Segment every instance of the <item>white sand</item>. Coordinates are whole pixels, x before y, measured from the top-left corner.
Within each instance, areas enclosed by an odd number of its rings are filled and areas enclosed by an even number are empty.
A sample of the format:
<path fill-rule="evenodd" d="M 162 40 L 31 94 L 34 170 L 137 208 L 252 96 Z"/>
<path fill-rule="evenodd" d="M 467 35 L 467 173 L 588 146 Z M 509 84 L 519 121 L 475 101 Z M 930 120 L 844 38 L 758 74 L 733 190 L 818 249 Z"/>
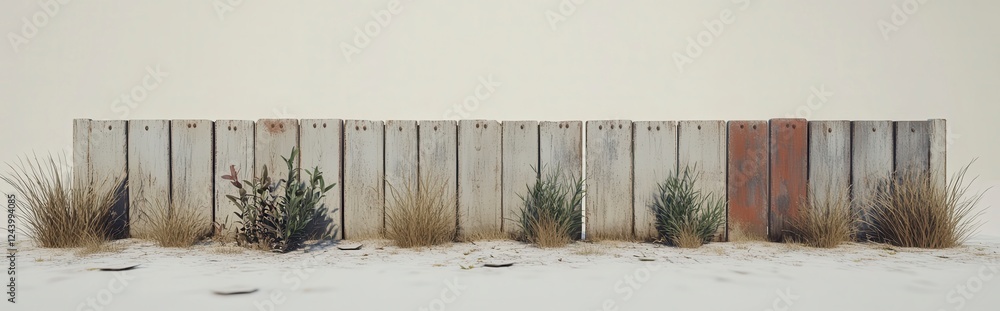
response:
<path fill-rule="evenodd" d="M 142 240 L 117 241 L 127 249 L 117 253 L 102 253 L 80 257 L 73 251 L 24 247 L 20 254 L 17 310 L 102 310 L 86 305 L 89 298 L 105 310 L 349 310 L 509 310 L 604 310 L 662 310 L 958 310 L 960 297 L 962 310 L 1000 310 L 1000 237 L 978 236 L 963 247 L 945 250 L 904 249 L 874 244 L 853 244 L 830 250 L 775 243 L 714 243 L 693 251 L 645 243 L 577 243 L 563 249 L 541 249 L 512 241 L 461 243 L 421 250 L 398 249 L 383 241 L 365 241 L 362 251 L 342 251 L 329 244 L 282 255 L 249 250 L 227 255 L 219 246 L 199 246 L 189 249 L 162 249 Z M 257 293 L 238 296 L 217 296 L 212 290 L 259 288 Z M 91 269 L 139 264 L 140 268 L 120 274 Z M 516 262 L 511 268 L 484 268 L 483 263 Z M 972 285 L 968 299 L 958 292 L 958 285 Z M 639 262 L 638 257 L 656 258 L 651 262 Z M 120 287 L 122 277 L 128 284 Z"/>

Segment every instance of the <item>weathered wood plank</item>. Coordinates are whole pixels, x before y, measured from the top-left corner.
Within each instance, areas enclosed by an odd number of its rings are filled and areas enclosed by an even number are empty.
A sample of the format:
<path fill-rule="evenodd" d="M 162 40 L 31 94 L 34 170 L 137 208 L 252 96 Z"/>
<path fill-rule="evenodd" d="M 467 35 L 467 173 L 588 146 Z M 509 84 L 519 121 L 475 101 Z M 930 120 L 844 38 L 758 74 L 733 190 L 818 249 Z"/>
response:
<path fill-rule="evenodd" d="M 393 202 L 391 187 L 401 192 L 408 187 L 417 190 L 418 180 L 418 157 L 419 153 L 418 144 L 417 121 L 389 120 L 385 124 L 385 172 L 386 202 Z"/>
<path fill-rule="evenodd" d="M 383 121 L 346 120 L 344 126 L 344 211 L 344 238 L 356 240 L 381 237 L 384 231 L 384 131 Z"/>
<path fill-rule="evenodd" d="M 311 238 L 323 238 L 340 239 L 342 235 L 342 195 L 343 191 L 342 170 L 343 125 L 341 119 L 302 119 L 300 123 L 300 144 L 301 152 L 300 157 L 303 181 L 309 176 L 306 171 L 311 172 L 315 167 L 320 170 L 327 185 L 336 185 L 325 196 L 321 203 L 326 210 L 325 217 L 313 223 L 314 226 L 309 229 Z"/>
<path fill-rule="evenodd" d="M 91 174 L 92 181 L 98 184 L 120 178 L 121 182 L 117 185 L 121 190 L 118 200 L 112 208 L 111 215 L 112 236 L 119 238 L 124 238 L 128 236 L 128 194 L 125 187 L 128 183 L 127 174 L 127 121 L 121 120 L 93 120 L 91 124 L 91 139 L 89 147 Z"/>
<path fill-rule="evenodd" d="M 677 121 L 635 121 L 633 125 L 633 194 L 634 234 L 637 239 L 646 240 L 655 240 L 659 235 L 655 227 L 656 221 L 652 207 L 654 199 L 659 191 L 658 184 L 663 182 L 677 170 L 677 157 L 678 153 L 677 134 Z"/>
<path fill-rule="evenodd" d="M 768 121 L 729 121 L 728 126 L 728 210 L 727 241 L 735 234 L 740 235 L 744 238 L 757 239 L 766 239 L 768 227 L 769 185 L 769 136 Z"/>
<path fill-rule="evenodd" d="M 809 121 L 809 169 L 808 198 L 813 202 L 822 203 L 849 202 L 851 177 L 851 121 Z"/>
<path fill-rule="evenodd" d="M 170 120 L 133 120 L 128 123 L 128 142 L 127 147 L 129 186 L 129 224 L 130 236 L 141 237 L 149 233 L 150 218 L 161 216 L 169 210 L 171 180 Z"/>
<path fill-rule="evenodd" d="M 700 175 L 696 183 L 696 188 L 701 192 L 725 199 L 727 193 L 726 180 L 727 176 L 726 121 L 680 121 L 678 131 L 678 169 L 682 170 L 686 167 L 696 167 Z M 716 234 L 715 240 L 720 241 L 725 240 L 726 227 L 721 225 Z"/>
<path fill-rule="evenodd" d="M 633 239 L 633 227 L 634 215 L 633 211 L 632 172 L 632 123 L 627 120 L 605 120 L 601 121 L 587 121 L 586 190 L 586 226 L 589 239 L 606 239 L 629 240 Z"/>
<path fill-rule="evenodd" d="M 209 120 L 172 120 L 171 125 L 171 150 L 172 208 L 178 209 L 171 212 L 189 213 L 196 216 L 198 224 L 203 228 L 204 232 L 211 232 L 214 208 L 214 191 L 213 128 L 214 122 Z"/>
<path fill-rule="evenodd" d="M 769 220 L 769 237 L 775 241 L 783 240 L 790 229 L 790 225 L 807 198 L 808 164 L 808 127 L 806 119 L 771 119 L 770 124 L 770 197 Z"/>
<path fill-rule="evenodd" d="M 420 183 L 429 182 L 446 183 L 444 196 L 449 205 L 448 210 L 453 211 L 449 214 L 452 223 L 456 224 L 456 233 L 458 221 L 457 217 L 458 209 L 457 201 L 458 179 L 457 123 L 453 121 L 420 121 L 418 125 L 419 151 L 418 177 Z M 429 188 L 435 188 L 440 185 L 430 185 Z M 423 188 L 428 185 L 419 185 Z"/>
<path fill-rule="evenodd" d="M 73 169 L 73 181 L 75 185 L 86 185 L 91 183 L 89 148 L 91 137 L 91 119 L 74 119 L 73 124 L 73 153 L 72 157 Z"/>
<path fill-rule="evenodd" d="M 239 208 L 226 197 L 226 195 L 238 196 L 238 191 L 229 180 L 222 179 L 222 176 L 230 175 L 232 170 L 235 170 L 240 181 L 253 179 L 254 173 L 254 142 L 255 122 L 250 120 L 217 120 L 215 124 L 215 172 L 214 176 L 215 186 L 215 206 L 214 221 L 222 226 L 223 231 L 215 233 L 221 235 L 234 234 L 237 226 Z"/>
<path fill-rule="evenodd" d="M 895 170 L 898 175 L 903 176 L 907 174 L 928 174 L 930 166 L 930 125 L 929 121 L 897 121 L 895 124 Z"/>
<path fill-rule="evenodd" d="M 501 173 L 502 175 L 501 127 L 499 122 L 490 120 L 463 120 L 459 122 L 458 135 L 458 179 L 459 235 L 464 238 L 492 238 L 499 237 L 501 233 L 502 216 Z"/>
<path fill-rule="evenodd" d="M 278 180 L 287 177 L 287 166 L 283 158 L 290 156 L 292 149 L 298 147 L 299 135 L 299 129 L 298 120 L 292 119 L 262 119 L 257 122 L 255 129 L 256 133 L 255 140 L 255 173 L 259 177 L 266 165 L 269 176 L 274 180 Z M 300 163 L 299 159 L 295 159 L 294 165 Z"/>
<path fill-rule="evenodd" d="M 932 119 L 929 126 L 930 136 L 930 146 L 929 165 L 931 182 L 940 189 L 945 189 L 947 182 L 947 150 L 948 146 L 947 135 L 947 124 L 945 119 Z"/>
<path fill-rule="evenodd" d="M 891 177 L 893 170 L 893 130 L 891 121 L 853 121 L 852 126 L 852 185 L 851 189 L 853 210 L 863 218 L 859 230 L 859 237 L 866 238 L 872 234 L 871 229 L 866 225 L 867 215 L 880 184 L 888 181 Z"/>
<path fill-rule="evenodd" d="M 549 170 L 559 170 L 561 175 L 577 179 L 582 178 L 583 174 L 582 166 L 583 164 L 582 141 L 582 121 L 562 121 L 558 122 L 542 121 L 539 126 L 540 141 L 539 145 L 540 163 L 543 174 Z"/>
<path fill-rule="evenodd" d="M 536 180 L 536 175 L 535 171 L 538 167 L 539 145 L 539 123 L 535 121 L 505 121 L 501 124 L 503 128 L 502 141 L 502 200 L 504 216 L 502 224 L 502 229 L 505 233 L 516 234 L 522 231 L 519 220 L 523 206 L 522 196 L 526 196 L 529 188 L 533 186 Z"/>

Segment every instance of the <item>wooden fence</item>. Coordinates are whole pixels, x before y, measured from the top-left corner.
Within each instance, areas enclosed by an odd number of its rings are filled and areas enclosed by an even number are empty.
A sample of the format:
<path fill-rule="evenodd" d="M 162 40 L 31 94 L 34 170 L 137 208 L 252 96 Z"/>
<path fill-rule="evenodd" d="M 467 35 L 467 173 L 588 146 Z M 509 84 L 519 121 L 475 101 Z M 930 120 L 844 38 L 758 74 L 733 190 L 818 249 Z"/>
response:
<path fill-rule="evenodd" d="M 696 188 L 728 200 L 727 225 L 719 230 L 720 241 L 736 229 L 743 235 L 780 239 L 789 222 L 803 207 L 807 197 L 818 199 L 849 195 L 859 210 L 871 199 L 876 184 L 903 170 L 928 173 L 937 185 L 945 182 L 946 137 L 944 120 L 910 121 L 808 121 L 801 119 L 730 121 L 637 121 L 620 120 L 543 122 L 474 120 L 438 121 L 306 119 L 220 120 L 98 120 L 74 119 L 74 163 L 74 179 L 89 182 L 124 173 L 128 190 L 113 212 L 122 216 L 116 225 L 122 237 L 148 226 L 146 214 L 162 208 L 195 208 L 207 228 L 215 222 L 229 229 L 235 228 L 235 207 L 225 196 L 236 192 L 222 176 L 235 169 L 243 180 L 261 174 L 266 165 L 270 177 L 283 178 L 287 172 L 284 160 L 296 146 L 302 153 L 292 161 L 304 168 L 320 167 L 328 183 L 338 184 L 323 202 L 329 211 L 313 235 L 352 239 L 378 237 L 385 231 L 386 205 L 391 204 L 393 192 L 432 178 L 445 183 L 446 200 L 461 237 L 494 236 L 519 232 L 520 197 L 535 180 L 536 168 L 559 169 L 566 178 L 585 178 L 587 193 L 585 203 L 586 235 L 592 238 L 655 239 L 655 218 L 649 207 L 658 183 L 685 166 L 696 166 L 701 174 Z"/>

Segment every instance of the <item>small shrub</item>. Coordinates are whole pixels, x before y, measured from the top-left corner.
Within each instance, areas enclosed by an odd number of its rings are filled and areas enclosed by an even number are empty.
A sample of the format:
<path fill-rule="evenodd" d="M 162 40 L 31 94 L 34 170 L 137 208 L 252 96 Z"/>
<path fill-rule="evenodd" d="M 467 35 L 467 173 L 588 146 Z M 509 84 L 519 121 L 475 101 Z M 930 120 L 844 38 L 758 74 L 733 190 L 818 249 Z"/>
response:
<path fill-rule="evenodd" d="M 148 221 L 148 232 L 141 233 L 138 237 L 155 241 L 159 245 L 163 247 L 189 247 L 202 240 L 211 233 L 205 222 L 205 218 L 203 213 L 182 203 L 176 203 L 167 204 L 160 202 L 158 207 L 146 214 Z M 182 199 L 180 202 L 186 201 Z"/>
<path fill-rule="evenodd" d="M 386 206 L 386 237 L 392 240 L 400 247 L 406 248 L 438 245 L 453 241 L 456 234 L 456 225 L 454 216 L 456 212 L 453 208 L 454 196 L 446 196 L 447 181 L 436 178 L 427 177 L 419 182 L 417 186 L 405 184 L 401 190 L 389 184 L 392 195 L 392 202 Z"/>
<path fill-rule="evenodd" d="M 53 248 L 95 247 L 111 239 L 112 208 L 118 201 L 124 191 L 121 183 L 124 178 L 123 174 L 92 182 L 79 183 L 72 181 L 71 176 L 61 171 L 65 161 L 60 159 L 59 163 L 51 156 L 41 161 L 37 156 L 32 159 L 21 159 L 17 166 L 8 163 L 9 172 L 0 178 L 12 186 L 19 194 L 19 209 L 26 225 L 25 230 L 40 247 Z"/>
<path fill-rule="evenodd" d="M 299 246 L 307 234 L 306 230 L 312 222 L 325 216 L 327 210 L 320 202 L 335 185 L 327 186 L 318 167 L 306 172 L 309 176 L 307 181 L 300 180 L 300 168 L 295 167 L 294 163 L 299 149 L 293 148 L 290 156 L 284 159 L 288 172 L 287 178 L 273 181 L 268 174 L 268 168 L 264 166 L 260 177 L 240 182 L 236 171 L 232 165 L 230 174 L 221 177 L 229 181 L 238 191 L 238 196 L 228 195 L 227 197 L 239 207 L 240 211 L 236 213 L 238 218 L 237 241 L 240 245 L 256 247 L 277 252 L 286 252 Z"/>
<path fill-rule="evenodd" d="M 876 195 L 870 208 L 870 226 L 874 231 L 876 240 L 898 246 L 928 248 L 948 248 L 960 245 L 970 237 L 980 225 L 978 218 L 983 212 L 975 207 L 986 192 L 976 193 L 970 197 L 965 196 L 974 178 L 967 184 L 964 180 L 971 163 L 957 172 L 943 187 L 934 185 L 926 173 L 899 172 L 895 178 L 882 184 Z"/>
<path fill-rule="evenodd" d="M 737 243 L 758 242 L 762 242 L 767 241 L 766 231 L 764 234 L 757 234 L 750 232 L 747 225 L 739 221 L 733 219 L 729 219 L 728 238 L 729 242 Z"/>
<path fill-rule="evenodd" d="M 682 171 L 678 171 L 662 183 L 658 183 L 658 190 L 652 206 L 656 220 L 656 228 L 662 240 L 679 247 L 697 247 L 712 240 L 717 230 L 725 221 L 725 202 L 723 198 L 712 194 L 704 194 L 694 188 L 698 175 L 693 168 L 687 167 Z"/>
<path fill-rule="evenodd" d="M 845 189 L 837 191 L 830 191 L 825 198 L 811 197 L 791 222 L 791 235 L 792 239 L 812 247 L 825 248 L 833 248 L 843 243 L 851 241 L 856 233 L 856 220 L 858 219 L 852 211 L 849 191 Z"/>
<path fill-rule="evenodd" d="M 536 244 L 541 247 L 556 247 L 563 246 L 574 240 L 579 238 L 582 232 L 582 203 L 584 192 L 582 179 L 576 180 L 570 183 L 560 179 L 558 169 L 543 178 L 541 170 L 536 170 L 536 180 L 533 186 L 527 187 L 527 196 L 520 196 L 525 205 L 521 208 L 520 225 L 522 230 L 520 238 L 524 241 Z"/>

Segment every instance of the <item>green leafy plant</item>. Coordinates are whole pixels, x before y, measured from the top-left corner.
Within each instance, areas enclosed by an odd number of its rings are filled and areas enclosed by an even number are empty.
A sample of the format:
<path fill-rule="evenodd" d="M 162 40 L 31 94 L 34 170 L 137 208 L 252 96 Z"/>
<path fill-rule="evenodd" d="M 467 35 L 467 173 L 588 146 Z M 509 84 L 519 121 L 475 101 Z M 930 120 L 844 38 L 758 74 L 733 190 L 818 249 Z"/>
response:
<path fill-rule="evenodd" d="M 550 173 L 545 177 L 539 168 L 536 172 L 536 180 L 533 186 L 527 186 L 527 195 L 520 197 L 524 203 L 520 214 L 521 239 L 527 242 L 536 244 L 541 247 L 556 247 L 565 245 L 581 236 L 582 228 L 582 203 L 584 195 L 584 180 L 571 177 L 572 182 L 568 182 L 561 179 L 558 169 Z"/>
<path fill-rule="evenodd" d="M 713 239 L 717 230 L 725 222 L 725 201 L 722 197 L 711 194 L 705 194 L 697 190 L 695 185 L 699 176 L 695 168 L 685 167 L 683 171 L 677 171 L 663 182 L 658 184 L 658 189 L 651 207 L 654 211 L 656 227 L 661 239 L 670 244 L 684 248 L 696 248 Z"/>
<path fill-rule="evenodd" d="M 316 167 L 311 171 L 307 171 L 308 177 L 306 181 L 301 180 L 300 168 L 296 167 L 294 159 L 298 157 L 298 148 L 293 148 L 290 157 L 283 157 L 288 171 L 286 178 L 275 181 L 268 175 L 268 168 L 264 166 L 260 177 L 240 182 L 234 166 L 230 166 L 230 174 L 221 177 L 229 181 L 238 191 L 238 196 L 226 195 L 230 200 L 239 207 L 240 211 L 235 214 L 239 218 L 237 232 L 237 243 L 246 246 L 253 246 L 277 252 L 286 252 L 295 248 L 305 239 L 307 229 L 313 221 L 317 221 L 326 215 L 327 210 L 320 201 L 325 197 L 325 193 L 332 189 L 336 184 L 326 185 L 321 171 Z"/>

